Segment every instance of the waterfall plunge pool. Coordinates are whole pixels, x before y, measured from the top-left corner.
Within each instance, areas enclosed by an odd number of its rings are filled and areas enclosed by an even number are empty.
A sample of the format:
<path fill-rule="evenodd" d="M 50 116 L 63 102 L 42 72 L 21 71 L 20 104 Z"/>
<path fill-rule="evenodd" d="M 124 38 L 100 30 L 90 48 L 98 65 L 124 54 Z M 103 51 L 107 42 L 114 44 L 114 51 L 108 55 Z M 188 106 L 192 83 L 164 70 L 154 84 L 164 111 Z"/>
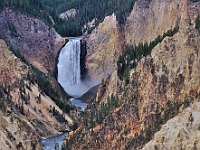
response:
<path fill-rule="evenodd" d="M 86 109 L 87 105 L 87 104 L 82 101 L 80 100 L 82 99 L 72 98 L 70 100 L 72 104 L 73 105 L 79 108 L 81 108 L 81 111 L 84 111 Z"/>
<path fill-rule="evenodd" d="M 58 71 L 57 78 L 58 82 L 59 82 L 67 94 L 68 94 L 73 97 L 70 100 L 73 106 L 80 107 L 83 112 L 86 107 L 88 105 L 79 99 L 79 98 L 90 89 L 96 85 L 99 84 L 99 81 L 92 81 L 85 79 L 83 82 L 81 79 L 81 53 L 81 38 L 70 38 L 63 48 L 61 50 L 58 57 L 57 70 Z"/>

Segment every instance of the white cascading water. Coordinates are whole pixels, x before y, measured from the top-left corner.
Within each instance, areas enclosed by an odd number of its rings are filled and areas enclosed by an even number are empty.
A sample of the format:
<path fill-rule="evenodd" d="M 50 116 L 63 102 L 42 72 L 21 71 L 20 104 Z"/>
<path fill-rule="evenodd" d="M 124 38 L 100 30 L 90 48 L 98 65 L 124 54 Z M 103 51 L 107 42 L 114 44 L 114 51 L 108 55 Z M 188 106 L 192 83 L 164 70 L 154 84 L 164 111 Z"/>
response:
<path fill-rule="evenodd" d="M 74 39 L 69 39 L 69 40 L 66 45 L 62 48 L 59 55 L 57 67 L 58 71 L 58 81 L 64 89 L 68 94 L 74 97 L 79 97 L 87 91 L 89 87 L 88 88 L 84 82 L 83 84 L 81 80 L 80 55 L 81 51 L 80 38 L 72 38 Z"/>
<path fill-rule="evenodd" d="M 67 85 L 71 86 L 75 84 L 80 84 L 80 40 L 76 39 L 69 39 L 68 43 L 63 47 L 61 51 L 59 56 L 58 71 L 58 80 L 60 83 L 64 83 L 67 87 Z"/>

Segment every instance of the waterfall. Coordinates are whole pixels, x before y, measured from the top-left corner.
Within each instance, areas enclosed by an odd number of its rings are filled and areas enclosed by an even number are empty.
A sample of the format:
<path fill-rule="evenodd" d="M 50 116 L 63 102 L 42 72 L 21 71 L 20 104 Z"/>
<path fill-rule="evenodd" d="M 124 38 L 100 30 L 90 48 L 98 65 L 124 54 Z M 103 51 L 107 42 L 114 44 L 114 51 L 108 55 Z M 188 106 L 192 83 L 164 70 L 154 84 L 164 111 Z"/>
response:
<path fill-rule="evenodd" d="M 80 39 L 76 38 L 72 39 L 69 39 L 69 40 L 66 45 L 62 48 L 59 55 L 57 67 L 58 71 L 58 81 L 62 86 L 67 93 L 73 96 L 76 95 L 77 95 L 76 89 L 74 89 L 74 86 L 78 86 L 79 84 L 81 87 L 81 76 L 80 69 L 81 71 L 80 64 L 80 54 L 81 52 Z"/>
<path fill-rule="evenodd" d="M 76 98 L 80 97 L 92 87 L 100 83 L 98 82 L 100 81 L 92 81 L 88 79 L 86 79 L 83 81 L 85 82 L 81 81 L 81 63 L 80 59 L 81 51 L 81 45 L 80 38 L 71 38 L 65 45 L 61 50 L 59 54 L 57 67 L 58 73 L 57 77 L 58 81 L 67 93 L 72 96 Z"/>
<path fill-rule="evenodd" d="M 62 74 L 59 74 L 58 79 L 59 82 L 61 83 L 65 82 L 66 85 L 71 86 L 75 84 L 80 84 L 80 48 L 80 40 L 78 39 L 69 39 L 68 43 L 63 47 L 60 53 L 58 67 L 58 72 L 62 72 Z"/>

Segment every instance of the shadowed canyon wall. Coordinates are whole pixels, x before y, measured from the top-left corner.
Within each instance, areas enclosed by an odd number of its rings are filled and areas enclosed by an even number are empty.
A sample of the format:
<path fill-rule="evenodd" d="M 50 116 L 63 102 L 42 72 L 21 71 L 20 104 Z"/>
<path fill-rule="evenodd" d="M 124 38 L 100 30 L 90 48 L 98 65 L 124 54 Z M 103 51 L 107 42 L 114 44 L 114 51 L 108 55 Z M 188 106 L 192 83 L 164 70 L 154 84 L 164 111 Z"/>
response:
<path fill-rule="evenodd" d="M 49 73 L 53 74 L 55 70 L 56 57 L 59 50 L 65 43 L 65 40 L 58 35 L 55 31 L 55 30 L 51 28 L 46 25 L 41 21 L 37 19 L 31 18 L 18 12 L 15 12 L 9 9 L 6 9 L 0 13 L 0 38 L 5 40 L 8 45 L 13 47 L 16 51 L 17 48 L 25 58 L 29 60 L 30 62 L 41 70 L 45 72 L 49 71 Z"/>

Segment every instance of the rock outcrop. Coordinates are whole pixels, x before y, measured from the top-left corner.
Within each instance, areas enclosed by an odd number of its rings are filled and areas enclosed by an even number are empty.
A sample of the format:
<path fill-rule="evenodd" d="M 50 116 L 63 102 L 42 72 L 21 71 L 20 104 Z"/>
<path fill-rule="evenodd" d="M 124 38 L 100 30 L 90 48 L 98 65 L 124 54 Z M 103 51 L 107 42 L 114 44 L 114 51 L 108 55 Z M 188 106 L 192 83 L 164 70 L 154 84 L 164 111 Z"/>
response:
<path fill-rule="evenodd" d="M 153 140 L 152 140 L 146 144 L 144 148 L 142 148 L 142 150 L 159 149 L 169 149 L 173 150 L 180 149 L 188 149 L 186 150 L 193 149 L 200 149 L 200 143 L 199 145 L 200 139 L 200 123 L 199 125 L 200 117 L 200 102 L 196 102 L 186 109 L 181 113 L 175 117 L 166 122 L 162 127 L 160 131 L 155 134 Z"/>
<path fill-rule="evenodd" d="M 87 45 L 87 51 L 86 66 L 88 71 L 88 75 L 93 79 L 100 79 L 103 77 L 107 77 L 116 67 L 116 60 L 119 55 L 123 42 L 123 37 L 121 32 L 118 26 L 118 24 L 116 20 L 116 16 L 114 14 L 106 17 L 103 22 L 99 24 L 99 26 L 95 29 L 93 31 L 90 36 L 85 38 L 84 40 L 86 41 Z"/>
<path fill-rule="evenodd" d="M 55 31 L 55 30 L 47 26 L 41 21 L 37 19 L 31 18 L 18 12 L 15 12 L 9 9 L 6 9 L 0 13 L 0 38 L 5 40 L 8 45 L 13 47 L 16 51 L 17 48 L 23 56 L 30 61 L 30 62 L 41 70 L 45 72 L 50 71 L 48 72 L 53 73 L 55 71 L 55 67 L 57 54 L 60 48 L 65 44 L 65 40 L 58 35 Z"/>
<path fill-rule="evenodd" d="M 72 18 L 75 17 L 76 13 L 76 9 L 69 9 L 71 10 L 67 10 L 67 11 L 60 14 L 59 16 L 60 18 L 68 20 L 71 16 Z"/>

